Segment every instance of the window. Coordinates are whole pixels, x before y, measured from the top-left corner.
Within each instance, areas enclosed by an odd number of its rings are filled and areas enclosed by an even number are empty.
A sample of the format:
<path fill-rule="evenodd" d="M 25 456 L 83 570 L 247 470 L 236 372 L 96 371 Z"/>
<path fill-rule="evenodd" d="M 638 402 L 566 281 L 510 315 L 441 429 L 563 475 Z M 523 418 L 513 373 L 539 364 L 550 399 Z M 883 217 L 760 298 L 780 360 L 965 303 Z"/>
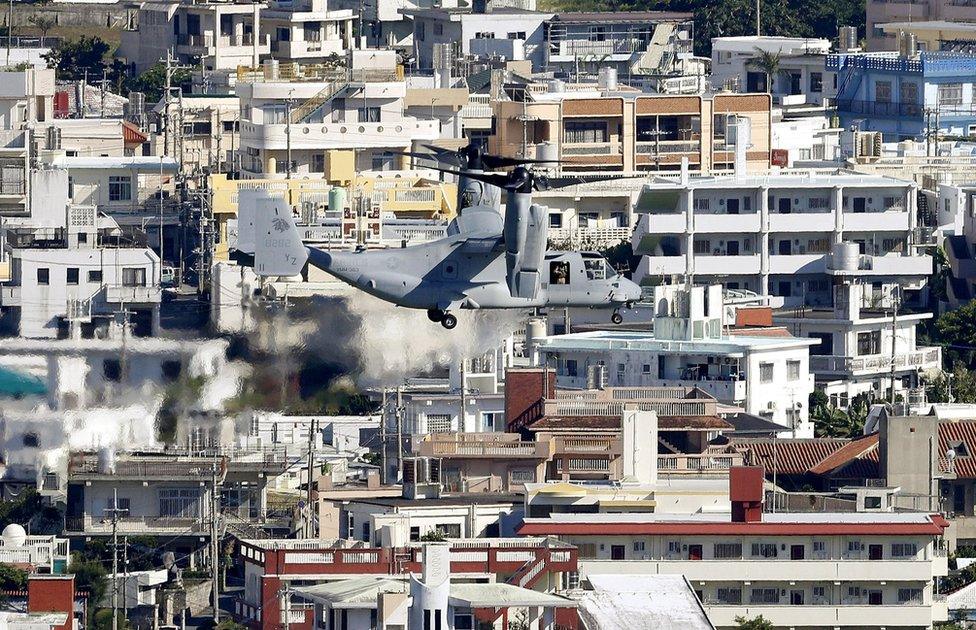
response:
<path fill-rule="evenodd" d="M 858 356 L 879 354 L 881 351 L 880 347 L 881 343 L 881 331 L 871 331 L 869 332 L 860 332 L 857 336 L 857 352 Z"/>
<path fill-rule="evenodd" d="M 787 362 L 788 381 L 795 381 L 800 380 L 801 368 L 801 362 L 798 360 L 791 360 Z"/>
<path fill-rule="evenodd" d="M 773 382 L 773 363 L 760 363 L 759 369 L 760 373 L 760 382 L 765 384 Z"/>
<path fill-rule="evenodd" d="M 419 41 L 425 41 L 426 29 L 425 27 L 427 25 L 423 22 L 418 22 L 416 25 L 416 36 Z"/>
<path fill-rule="evenodd" d="M 159 490 L 159 513 L 160 517 L 183 518 L 197 518 L 199 514 L 200 492 L 199 488 L 172 488 Z"/>
<path fill-rule="evenodd" d="M 645 552 L 645 541 L 633 541 L 633 552 Z"/>
<path fill-rule="evenodd" d="M 606 26 L 590 26 L 589 29 L 588 40 L 592 42 L 601 41 L 606 41 Z"/>
<path fill-rule="evenodd" d="M 713 549 L 713 554 L 715 559 L 729 559 L 733 558 L 738 559 L 742 557 L 742 547 L 741 543 L 715 543 Z"/>
<path fill-rule="evenodd" d="M 642 373 L 643 375 L 647 375 L 651 374 L 651 365 L 649 364 L 643 364 L 642 367 Z"/>
<path fill-rule="evenodd" d="M 864 509 L 880 509 L 882 502 L 880 496 L 868 496 L 864 498 Z"/>
<path fill-rule="evenodd" d="M 880 103 L 890 103 L 892 100 L 892 85 L 891 81 L 877 81 L 875 84 L 875 100 Z"/>
<path fill-rule="evenodd" d="M 37 285 L 50 285 L 50 270 L 47 268 L 37 268 Z"/>
<path fill-rule="evenodd" d="M 563 228 L 563 217 L 562 213 L 554 212 L 549 214 L 549 228 Z"/>
<path fill-rule="evenodd" d="M 564 125 L 564 142 L 569 143 L 602 143 L 608 141 L 608 126 L 606 122 L 600 121 L 567 121 Z"/>
<path fill-rule="evenodd" d="M 949 83 L 938 86 L 937 95 L 937 100 L 938 106 L 957 106 L 962 105 L 963 101 L 962 92 L 962 83 Z"/>
<path fill-rule="evenodd" d="M 681 545 L 680 541 L 668 541 L 668 550 L 667 552 L 669 556 L 674 555 L 681 555 Z"/>
<path fill-rule="evenodd" d="M 81 232 L 77 234 L 77 238 L 78 244 L 87 244 L 88 240 L 88 233 L 84 232 Z"/>
<path fill-rule="evenodd" d="M 434 24 L 434 35 L 437 36 L 442 36 L 443 34 L 443 24 L 438 22 Z"/>
<path fill-rule="evenodd" d="M 864 544 L 860 541 L 848 541 L 847 550 L 848 555 L 858 556 L 862 553 L 864 549 Z"/>
<path fill-rule="evenodd" d="M 826 590 L 824 586 L 814 586 L 812 589 L 812 595 L 815 603 L 819 601 L 826 601 Z"/>
<path fill-rule="evenodd" d="M 109 201 L 127 201 L 131 200 L 131 176 L 109 176 Z"/>
<path fill-rule="evenodd" d="M 130 498 L 124 497 L 111 497 L 107 499 L 106 510 L 106 515 L 111 516 L 111 511 L 117 509 L 121 515 L 128 515 L 130 512 L 130 507 L 131 503 Z"/>
<path fill-rule="evenodd" d="M 752 588 L 750 595 L 750 604 L 779 604 L 779 588 Z"/>
<path fill-rule="evenodd" d="M 369 107 L 357 108 L 358 118 L 358 122 L 380 122 L 380 114 L 381 110 L 380 107 L 373 106 Z"/>
<path fill-rule="evenodd" d="M 915 557 L 918 551 L 916 543 L 893 543 L 891 546 L 891 553 L 892 557 L 896 558 Z"/>
<path fill-rule="evenodd" d="M 409 537 L 411 542 L 418 542 L 420 539 L 420 532 L 419 527 L 410 527 Z"/>
<path fill-rule="evenodd" d="M 897 595 L 899 604 L 914 604 L 918 605 L 923 603 L 922 589 L 918 588 L 899 588 Z"/>
<path fill-rule="evenodd" d="M 531 469 L 516 469 L 510 471 L 509 478 L 510 476 L 510 482 L 515 484 L 534 483 L 536 480 L 535 470 Z"/>
<path fill-rule="evenodd" d="M 509 32 L 507 35 L 507 39 L 520 40 L 526 40 L 526 31 L 517 31 L 515 32 Z"/>
<path fill-rule="evenodd" d="M 325 173 L 325 155 L 317 153 L 312 155 L 312 171 L 316 173 Z"/>
<path fill-rule="evenodd" d="M 238 131 L 238 127 L 239 121 L 222 121 L 222 128 L 224 132 L 234 132 Z"/>
<path fill-rule="evenodd" d="M 451 431 L 451 417 L 446 414 L 427 414 L 427 433 L 447 433 Z"/>
<path fill-rule="evenodd" d="M 364 522 L 362 525 L 362 540 L 367 543 L 370 542 L 370 534 L 371 536 L 370 526 L 368 522 Z"/>
<path fill-rule="evenodd" d="M 446 538 L 461 538 L 461 525 L 456 523 L 452 524 L 439 524 L 436 529 Z"/>
<path fill-rule="evenodd" d="M 729 605 L 737 605 L 741 604 L 742 598 L 742 593 L 741 588 L 735 587 L 723 587 L 717 589 L 716 594 L 717 603 Z"/>
<path fill-rule="evenodd" d="M 209 121 L 183 123 L 182 127 L 182 132 L 184 136 L 210 136 L 212 132 L 211 124 Z"/>
<path fill-rule="evenodd" d="M 39 448 L 39 438 L 37 433 L 31 432 L 26 432 L 22 437 L 22 445 L 27 448 Z"/>
<path fill-rule="evenodd" d="M 479 32 L 475 34 L 475 39 L 488 39 L 492 40 L 495 39 L 495 32 Z"/>
<path fill-rule="evenodd" d="M 820 343 L 810 347 L 810 354 L 818 356 L 829 356 L 833 354 L 833 333 L 810 333 L 809 337 L 820 341 Z"/>
<path fill-rule="evenodd" d="M 826 541 L 820 540 L 814 540 L 812 546 L 813 557 L 819 559 L 823 559 L 827 557 L 826 545 Z"/>
<path fill-rule="evenodd" d="M 774 543 L 752 543 L 751 550 L 751 555 L 754 557 L 773 558 L 777 557 L 777 545 Z"/>
<path fill-rule="evenodd" d="M 574 377 L 578 376 L 578 364 L 577 360 L 572 359 L 568 359 L 565 363 L 567 376 Z"/>
<path fill-rule="evenodd" d="M 123 286 L 146 286 L 146 269 L 141 267 L 127 267 L 122 269 L 122 282 Z"/>
<path fill-rule="evenodd" d="M 701 211 L 708 211 L 710 207 L 710 199 L 706 198 L 695 198 L 693 201 L 693 207 L 696 212 Z"/>
<path fill-rule="evenodd" d="M 453 628 L 456 630 L 472 630 L 475 628 L 473 615 L 469 613 L 454 613 L 454 623 Z"/>
<path fill-rule="evenodd" d="M 808 205 L 809 209 L 829 209 L 831 204 L 829 197 L 823 196 L 825 197 L 812 197 L 808 199 Z"/>
<path fill-rule="evenodd" d="M 101 283 L 103 276 L 101 270 L 89 270 L 87 274 L 87 279 L 89 283 Z"/>
<path fill-rule="evenodd" d="M 493 412 L 481 412 L 482 424 L 482 430 L 486 432 L 495 431 L 498 424 L 498 420 L 502 414 Z"/>
<path fill-rule="evenodd" d="M 67 268 L 66 273 L 66 283 L 69 285 L 78 285 L 79 281 L 79 268 Z"/>
<path fill-rule="evenodd" d="M 109 381 L 118 382 L 121 380 L 121 364 L 119 360 L 115 359 L 104 359 L 102 366 L 102 370 L 104 378 Z"/>
<path fill-rule="evenodd" d="M 900 84 L 900 100 L 902 103 L 913 104 L 918 104 L 919 100 L 918 95 L 918 84 L 911 82 L 902 81 Z"/>
<path fill-rule="evenodd" d="M 809 86 L 810 92 L 815 93 L 819 93 L 823 91 L 823 76 L 821 72 L 810 72 Z"/>

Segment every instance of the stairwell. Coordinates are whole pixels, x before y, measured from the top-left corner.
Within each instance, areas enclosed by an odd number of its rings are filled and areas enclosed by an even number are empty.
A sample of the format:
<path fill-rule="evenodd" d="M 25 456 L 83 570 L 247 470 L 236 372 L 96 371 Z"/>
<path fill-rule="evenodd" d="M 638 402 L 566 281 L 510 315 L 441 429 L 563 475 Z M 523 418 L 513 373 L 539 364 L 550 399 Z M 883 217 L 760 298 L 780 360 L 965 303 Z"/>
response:
<path fill-rule="evenodd" d="M 633 66 L 644 72 L 658 72 L 665 57 L 665 53 L 668 52 L 669 44 L 676 31 L 676 25 L 668 23 L 662 23 L 655 26 L 654 32 L 645 51 Z"/>
<path fill-rule="evenodd" d="M 659 434 L 658 439 L 659 444 L 669 451 L 673 454 L 682 454 L 683 452 L 674 445 Z"/>
<path fill-rule="evenodd" d="M 291 110 L 291 116 L 290 121 L 294 124 L 305 122 L 324 105 L 334 98 L 338 94 L 347 87 L 348 82 L 344 81 L 335 81 L 329 83 L 315 95 L 305 101 L 295 108 Z"/>

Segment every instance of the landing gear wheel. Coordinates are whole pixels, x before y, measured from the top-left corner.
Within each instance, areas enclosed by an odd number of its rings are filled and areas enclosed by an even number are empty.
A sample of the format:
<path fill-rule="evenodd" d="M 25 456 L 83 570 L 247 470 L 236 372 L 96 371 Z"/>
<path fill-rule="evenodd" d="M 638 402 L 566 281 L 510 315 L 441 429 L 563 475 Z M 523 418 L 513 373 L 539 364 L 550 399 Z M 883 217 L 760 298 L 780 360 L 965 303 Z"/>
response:
<path fill-rule="evenodd" d="M 441 323 L 444 328 L 450 330 L 455 328 L 457 324 L 457 318 L 453 314 L 445 313 L 441 319 Z"/>
<path fill-rule="evenodd" d="M 623 320 L 623 319 L 622 315 L 618 312 L 614 312 L 611 316 L 611 322 L 614 324 L 621 324 Z"/>
<path fill-rule="evenodd" d="M 438 309 L 427 309 L 427 315 L 430 321 L 435 322 L 441 322 L 445 314 L 442 310 Z"/>

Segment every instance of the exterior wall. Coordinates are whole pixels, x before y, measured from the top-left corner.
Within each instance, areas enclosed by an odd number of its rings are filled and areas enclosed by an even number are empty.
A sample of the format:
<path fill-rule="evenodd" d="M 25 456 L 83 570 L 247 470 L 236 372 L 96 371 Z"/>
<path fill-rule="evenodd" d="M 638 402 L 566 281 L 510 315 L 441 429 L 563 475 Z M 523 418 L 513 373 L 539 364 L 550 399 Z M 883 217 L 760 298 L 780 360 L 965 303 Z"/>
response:
<path fill-rule="evenodd" d="M 382 523 L 391 521 L 383 517 L 396 515 L 394 521 L 400 521 L 399 527 L 409 536 L 408 540 L 415 540 L 439 529 L 450 528 L 461 531 L 459 535 L 450 537 L 471 538 L 484 537 L 489 527 L 497 527 L 498 535 L 504 536 L 513 534 L 515 526 L 520 522 L 523 512 L 522 506 L 513 504 L 481 505 L 424 506 L 422 498 L 413 506 L 402 506 L 394 508 L 366 503 L 350 502 L 342 507 L 340 524 L 345 523 L 345 527 L 340 530 L 341 537 L 382 545 L 379 529 Z M 369 536 L 365 535 L 368 526 Z"/>
<path fill-rule="evenodd" d="M 780 54 L 780 75 L 772 78 L 772 85 L 768 86 L 775 102 L 785 104 L 802 104 L 803 102 L 822 105 L 825 98 L 833 97 L 834 74 L 825 70 L 826 53 L 830 51 L 830 42 L 826 40 L 777 37 L 728 37 L 712 38 L 711 82 L 714 89 L 721 90 L 729 81 L 734 82 L 736 91 L 748 91 L 747 73 L 760 72 L 749 65 L 761 51 Z M 799 92 L 791 90 L 789 76 L 794 74 L 799 76 Z M 820 88 L 816 90 L 812 75 L 818 75 Z"/>
<path fill-rule="evenodd" d="M 526 36 L 521 47 L 524 52 L 524 59 L 531 61 L 534 69 L 541 69 L 545 62 L 544 22 L 551 18 L 553 14 L 533 13 L 515 13 L 455 14 L 449 17 L 444 11 L 435 9 L 428 12 L 413 13 L 414 19 L 413 41 L 418 67 L 428 69 L 433 68 L 433 50 L 436 43 L 460 44 L 460 52 L 464 55 L 473 54 L 472 41 L 477 41 L 476 34 L 491 33 L 499 44 L 517 38 L 509 37 L 509 33 L 524 32 Z M 496 53 L 504 50 L 496 47 Z M 520 60 L 515 57 L 507 60 Z"/>
<path fill-rule="evenodd" d="M 51 630 L 72 630 L 75 626 L 74 614 L 75 610 L 75 583 L 74 576 L 46 576 L 30 575 L 28 581 L 27 613 L 46 613 L 53 612 L 67 614 L 67 619 L 64 624 L 51 626 Z"/>

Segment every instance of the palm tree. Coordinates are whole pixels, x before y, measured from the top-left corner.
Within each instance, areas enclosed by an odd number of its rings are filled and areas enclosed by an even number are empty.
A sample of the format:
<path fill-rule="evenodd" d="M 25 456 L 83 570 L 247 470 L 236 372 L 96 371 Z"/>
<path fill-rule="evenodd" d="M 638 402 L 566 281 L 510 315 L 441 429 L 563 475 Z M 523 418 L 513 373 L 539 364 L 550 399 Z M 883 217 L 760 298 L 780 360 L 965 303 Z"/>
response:
<path fill-rule="evenodd" d="M 764 51 L 757 48 L 757 56 L 752 58 L 747 62 L 747 66 L 760 71 L 765 74 L 767 81 L 767 91 L 772 93 L 776 76 L 781 72 L 781 54 L 777 52 Z"/>

